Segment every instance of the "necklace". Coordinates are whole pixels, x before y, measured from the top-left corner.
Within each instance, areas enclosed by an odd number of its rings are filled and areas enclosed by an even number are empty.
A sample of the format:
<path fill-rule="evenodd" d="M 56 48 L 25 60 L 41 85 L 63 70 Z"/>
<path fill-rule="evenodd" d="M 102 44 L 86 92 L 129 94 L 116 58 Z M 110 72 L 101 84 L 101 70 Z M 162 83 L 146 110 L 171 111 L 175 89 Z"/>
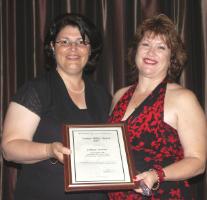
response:
<path fill-rule="evenodd" d="M 79 94 L 83 93 L 85 89 L 85 85 L 83 83 L 83 86 L 81 90 L 74 90 L 68 87 L 68 90 L 72 92 L 72 93 Z"/>

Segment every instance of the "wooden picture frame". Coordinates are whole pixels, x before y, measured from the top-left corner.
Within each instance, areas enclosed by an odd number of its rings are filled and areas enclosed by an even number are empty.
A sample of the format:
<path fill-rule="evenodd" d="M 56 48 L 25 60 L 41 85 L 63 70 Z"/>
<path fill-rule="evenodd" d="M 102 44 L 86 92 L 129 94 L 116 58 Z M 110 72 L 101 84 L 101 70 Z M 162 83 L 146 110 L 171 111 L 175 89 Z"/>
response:
<path fill-rule="evenodd" d="M 64 173 L 65 191 L 69 192 L 78 191 L 108 190 L 132 189 L 136 186 L 133 180 L 135 174 L 135 170 L 128 138 L 124 124 L 120 123 L 121 124 L 101 124 L 73 125 L 67 124 L 62 127 L 63 137 L 63 144 L 71 150 L 71 155 L 64 155 Z"/>

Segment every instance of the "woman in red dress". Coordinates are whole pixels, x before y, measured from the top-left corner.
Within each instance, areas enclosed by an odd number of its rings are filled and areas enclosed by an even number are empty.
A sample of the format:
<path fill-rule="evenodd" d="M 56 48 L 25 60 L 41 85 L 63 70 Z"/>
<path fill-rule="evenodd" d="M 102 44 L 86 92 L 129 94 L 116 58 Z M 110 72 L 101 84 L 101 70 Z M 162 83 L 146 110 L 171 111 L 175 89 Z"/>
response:
<path fill-rule="evenodd" d="M 181 39 L 177 32 L 174 24 L 167 16 L 160 14 L 144 21 L 136 33 L 134 42 L 129 52 L 129 59 L 137 71 L 136 76 L 138 81 L 132 85 L 121 89 L 115 94 L 113 101 L 111 115 L 109 119 L 110 123 L 117 123 L 121 121 L 125 123 L 129 136 L 135 162 L 136 170 L 140 172 L 136 177 L 136 181 L 143 181 L 152 193 L 150 197 L 144 196 L 144 191 L 140 188 L 129 191 L 117 191 L 109 193 L 110 200 L 139 200 L 143 199 L 162 200 L 172 199 L 170 200 L 194 199 L 194 195 L 188 179 L 198 175 L 205 171 L 206 155 L 206 121 L 204 113 L 195 96 L 192 92 L 176 83 L 180 75 L 186 60 L 186 53 Z"/>

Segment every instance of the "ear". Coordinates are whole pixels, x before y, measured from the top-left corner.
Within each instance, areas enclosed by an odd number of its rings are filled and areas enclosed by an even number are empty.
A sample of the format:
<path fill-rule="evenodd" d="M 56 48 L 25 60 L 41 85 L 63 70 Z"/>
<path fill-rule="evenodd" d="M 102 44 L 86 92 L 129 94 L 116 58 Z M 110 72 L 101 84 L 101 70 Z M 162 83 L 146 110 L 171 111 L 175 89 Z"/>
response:
<path fill-rule="evenodd" d="M 53 42 L 51 40 L 50 45 L 52 52 L 54 59 L 55 57 L 55 51 Z"/>
<path fill-rule="evenodd" d="M 52 41 L 51 40 L 50 45 L 53 52 L 54 52 L 54 45 Z"/>

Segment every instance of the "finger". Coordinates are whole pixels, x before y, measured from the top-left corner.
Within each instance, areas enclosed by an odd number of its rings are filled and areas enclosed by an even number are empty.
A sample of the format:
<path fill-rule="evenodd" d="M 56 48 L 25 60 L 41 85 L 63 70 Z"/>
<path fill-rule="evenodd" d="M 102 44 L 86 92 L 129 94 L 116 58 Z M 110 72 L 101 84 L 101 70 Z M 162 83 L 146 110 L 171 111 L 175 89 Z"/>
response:
<path fill-rule="evenodd" d="M 64 163 L 64 157 L 62 153 L 57 153 L 56 156 L 57 160 L 61 163 Z"/>
<path fill-rule="evenodd" d="M 59 160 L 63 165 L 64 163 L 64 158 L 62 154 L 59 158 Z"/>
<path fill-rule="evenodd" d="M 137 193 L 141 193 L 142 195 L 142 189 L 138 188 L 139 189 L 135 189 L 133 190 Z"/>
<path fill-rule="evenodd" d="M 70 149 L 69 149 L 65 147 L 62 149 L 62 153 L 68 155 L 72 154 L 71 153 Z"/>
<path fill-rule="evenodd" d="M 146 176 L 143 172 L 142 174 L 136 175 L 135 178 L 136 181 L 140 181 L 146 177 Z"/>

